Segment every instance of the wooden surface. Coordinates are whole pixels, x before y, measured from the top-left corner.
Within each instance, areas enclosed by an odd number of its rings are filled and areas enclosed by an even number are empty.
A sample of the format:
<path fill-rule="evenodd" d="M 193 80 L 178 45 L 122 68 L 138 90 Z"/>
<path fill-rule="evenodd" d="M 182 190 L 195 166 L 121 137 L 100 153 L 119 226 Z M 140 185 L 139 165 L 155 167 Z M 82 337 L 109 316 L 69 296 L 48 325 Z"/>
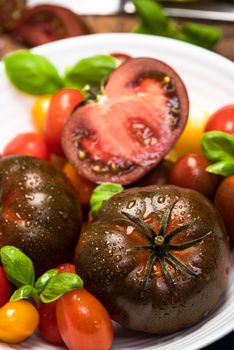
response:
<path fill-rule="evenodd" d="M 123 15 L 121 16 L 85 16 L 83 17 L 93 33 L 123 32 L 130 32 L 138 22 L 138 20 L 135 16 Z M 223 37 L 216 46 L 215 51 L 224 56 L 234 61 L 234 23 L 214 22 L 207 22 L 201 21 L 198 23 L 207 24 L 213 24 L 221 28 L 223 32 Z M 9 37 L 5 35 L 0 35 L 0 57 L 9 52 L 22 46 L 12 41 Z"/>

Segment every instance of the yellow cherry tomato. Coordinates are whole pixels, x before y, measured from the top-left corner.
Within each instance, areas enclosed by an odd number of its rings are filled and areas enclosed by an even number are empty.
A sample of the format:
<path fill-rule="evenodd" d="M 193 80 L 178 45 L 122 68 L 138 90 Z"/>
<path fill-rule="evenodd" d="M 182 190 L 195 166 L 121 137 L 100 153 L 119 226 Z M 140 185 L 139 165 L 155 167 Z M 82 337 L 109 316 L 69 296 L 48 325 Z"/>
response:
<path fill-rule="evenodd" d="M 64 173 L 65 173 L 72 183 L 74 187 L 79 194 L 81 204 L 88 205 L 93 191 L 96 186 L 96 185 L 83 177 L 77 173 L 73 166 L 69 163 L 66 163 L 63 169 Z"/>
<path fill-rule="evenodd" d="M 200 143 L 202 135 L 204 132 L 205 127 L 210 115 L 206 112 L 197 108 L 194 108 L 190 110 L 188 121 L 185 128 L 183 132 L 172 151 L 167 155 L 167 159 L 175 161 L 180 157 L 186 154 L 191 153 L 195 153 L 202 154 L 201 147 L 201 143 Z"/>
<path fill-rule="evenodd" d="M 39 315 L 37 310 L 30 302 L 23 300 L 18 301 L 6 303 L 3 307 L 0 308 L 0 340 L 4 342 L 13 344 L 18 343 L 23 341 L 33 334 L 38 326 L 39 320 Z"/>
<path fill-rule="evenodd" d="M 50 104 L 51 96 L 47 95 L 49 96 L 41 96 L 37 98 L 32 108 L 32 116 L 33 122 L 36 128 L 36 130 L 40 133 L 38 134 L 44 135 L 44 126 L 46 114 Z"/>

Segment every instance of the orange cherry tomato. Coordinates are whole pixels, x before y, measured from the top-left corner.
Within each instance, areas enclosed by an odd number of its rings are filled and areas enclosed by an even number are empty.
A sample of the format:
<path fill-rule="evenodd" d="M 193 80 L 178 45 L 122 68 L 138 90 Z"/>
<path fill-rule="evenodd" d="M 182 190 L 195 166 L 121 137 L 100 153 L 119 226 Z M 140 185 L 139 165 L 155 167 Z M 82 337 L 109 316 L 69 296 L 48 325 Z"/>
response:
<path fill-rule="evenodd" d="M 13 343 L 11 344 L 22 342 L 34 333 L 38 325 L 39 321 L 39 315 L 37 310 L 30 302 L 23 300 L 18 301 L 6 303 L 0 310 L 0 340 L 7 343 Z"/>
<path fill-rule="evenodd" d="M 96 185 L 83 177 L 77 173 L 73 166 L 69 163 L 66 163 L 63 169 L 64 172 L 70 180 L 77 191 L 79 193 L 81 204 L 86 205 L 88 205 L 93 191 L 96 186 Z"/>
<path fill-rule="evenodd" d="M 48 110 L 51 98 L 51 96 L 47 95 L 49 96 L 41 96 L 37 98 L 32 108 L 32 116 L 33 122 L 39 134 L 43 136 L 44 135 L 45 123 L 46 114 Z"/>
<path fill-rule="evenodd" d="M 63 295 L 57 302 L 57 308 L 56 310 L 58 327 L 61 335 L 67 347 L 71 350 L 106 350 L 110 349 L 113 339 L 113 329 L 111 320 L 104 306 L 92 295 L 84 289 L 77 289 Z"/>

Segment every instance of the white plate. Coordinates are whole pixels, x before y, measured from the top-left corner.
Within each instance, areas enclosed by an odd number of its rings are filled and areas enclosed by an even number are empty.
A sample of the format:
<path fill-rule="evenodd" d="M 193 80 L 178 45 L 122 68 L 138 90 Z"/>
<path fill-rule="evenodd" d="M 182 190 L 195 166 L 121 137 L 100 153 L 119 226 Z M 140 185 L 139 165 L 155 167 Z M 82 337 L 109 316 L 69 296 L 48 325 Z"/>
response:
<path fill-rule="evenodd" d="M 99 34 L 59 41 L 36 48 L 32 51 L 47 56 L 62 72 L 66 66 L 74 63 L 81 58 L 100 53 L 123 52 L 135 56 L 144 56 L 153 57 L 163 60 L 172 66 L 180 74 L 188 89 L 191 105 L 203 110 L 211 112 L 227 103 L 234 103 L 234 90 L 233 86 L 234 76 L 234 64 L 221 56 L 192 45 L 170 39 L 150 36 L 127 34 Z M 234 267 L 230 284 L 225 297 L 213 313 L 196 326 L 181 332 L 167 336 L 154 336 L 133 332 L 115 325 L 115 338 L 111 350 L 194 350 L 199 349 L 219 339 L 234 330 Z M 22 131 L 31 130 L 32 126 L 30 120 L 30 109 L 34 99 L 13 89 L 5 77 L 3 65 L 0 63 L 0 120 L 1 124 L 0 135 L 0 150 L 11 137 Z M 0 349 L 24 349 L 49 350 L 60 349 L 46 344 L 38 337 L 32 337 L 25 343 L 15 346 L 8 346 L 0 343 Z"/>

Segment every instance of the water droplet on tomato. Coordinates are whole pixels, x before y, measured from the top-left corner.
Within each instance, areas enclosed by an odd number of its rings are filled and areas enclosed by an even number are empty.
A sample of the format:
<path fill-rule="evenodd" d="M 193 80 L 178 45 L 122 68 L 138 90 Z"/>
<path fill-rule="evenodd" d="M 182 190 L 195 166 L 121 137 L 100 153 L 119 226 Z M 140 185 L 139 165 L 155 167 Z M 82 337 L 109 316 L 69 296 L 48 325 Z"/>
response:
<path fill-rule="evenodd" d="M 119 265 L 116 265 L 115 270 L 117 273 L 121 272 L 121 269 Z"/>
<path fill-rule="evenodd" d="M 117 254 L 114 258 L 114 261 L 117 262 L 121 261 L 122 260 L 122 256 L 118 255 Z"/>
<path fill-rule="evenodd" d="M 128 202 L 128 203 L 126 207 L 128 209 L 130 209 L 134 207 L 136 203 L 136 201 L 135 200 Z"/>

